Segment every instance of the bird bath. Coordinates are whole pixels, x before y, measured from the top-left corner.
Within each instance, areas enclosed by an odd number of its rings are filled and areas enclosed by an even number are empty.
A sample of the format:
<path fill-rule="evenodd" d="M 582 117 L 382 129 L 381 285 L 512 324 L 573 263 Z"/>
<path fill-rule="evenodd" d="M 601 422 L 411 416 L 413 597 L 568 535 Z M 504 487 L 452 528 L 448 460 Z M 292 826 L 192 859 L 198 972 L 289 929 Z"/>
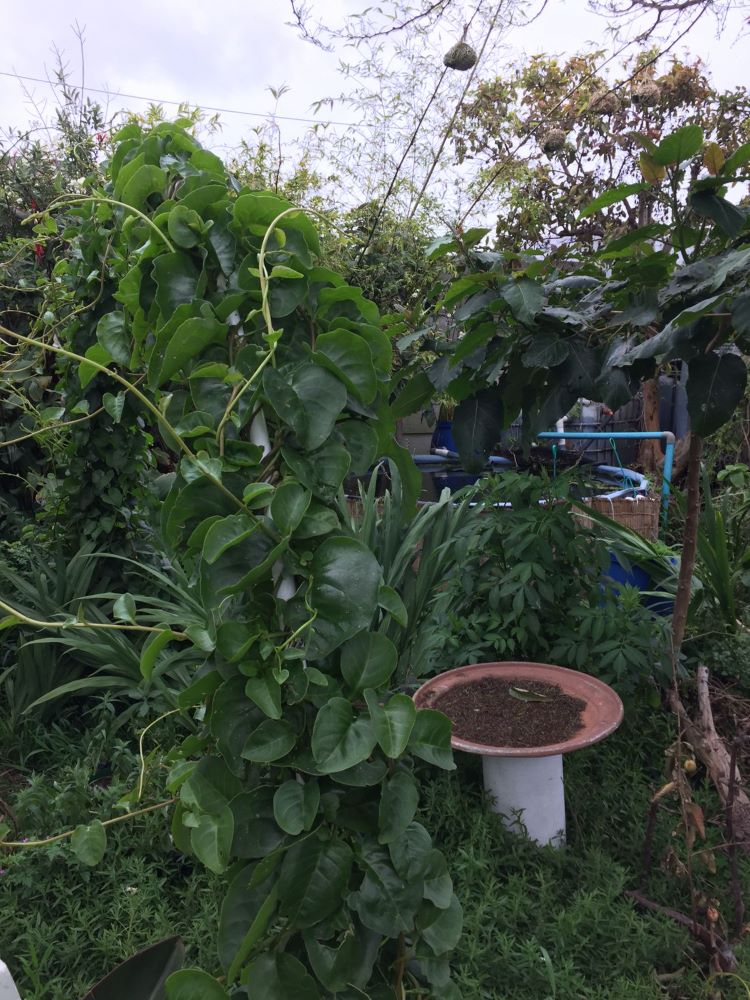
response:
<path fill-rule="evenodd" d="M 413 697 L 417 708 L 436 708 L 440 697 L 482 680 L 495 679 L 511 682 L 520 689 L 535 682 L 554 685 L 565 695 L 583 701 L 579 727 L 571 736 L 556 743 L 534 746 L 497 746 L 465 739 L 453 733 L 451 742 L 454 749 L 481 755 L 485 790 L 493 801 L 493 809 L 501 815 L 504 825 L 515 832 L 525 832 L 534 842 L 561 847 L 565 841 L 565 811 L 562 756 L 566 753 L 594 744 L 612 733 L 619 725 L 623 716 L 623 706 L 619 697 L 609 686 L 589 675 L 555 665 L 529 662 L 495 662 L 462 666 L 434 677 L 421 686 Z"/>

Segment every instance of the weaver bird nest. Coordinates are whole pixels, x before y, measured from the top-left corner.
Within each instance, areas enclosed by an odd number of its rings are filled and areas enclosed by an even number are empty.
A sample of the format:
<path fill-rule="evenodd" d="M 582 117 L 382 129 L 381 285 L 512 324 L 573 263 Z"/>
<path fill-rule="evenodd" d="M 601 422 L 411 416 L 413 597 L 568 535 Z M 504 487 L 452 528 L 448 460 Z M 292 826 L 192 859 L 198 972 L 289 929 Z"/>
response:
<path fill-rule="evenodd" d="M 540 136 L 540 143 L 544 152 L 548 155 L 551 155 L 562 150 L 566 142 L 566 134 L 562 129 L 556 128 L 552 128 Z"/>
<path fill-rule="evenodd" d="M 477 56 L 475 50 L 463 40 L 456 44 L 445 54 L 443 62 L 446 67 L 463 72 L 472 68 L 477 63 Z"/>
<path fill-rule="evenodd" d="M 617 113 L 621 108 L 621 104 L 617 94 L 611 92 L 601 92 L 593 96 L 589 106 L 590 110 L 602 115 L 612 115 Z"/>
<path fill-rule="evenodd" d="M 656 104 L 660 97 L 660 88 L 654 81 L 646 80 L 635 85 L 631 92 L 631 100 L 633 104 L 641 106 L 651 106 Z"/>

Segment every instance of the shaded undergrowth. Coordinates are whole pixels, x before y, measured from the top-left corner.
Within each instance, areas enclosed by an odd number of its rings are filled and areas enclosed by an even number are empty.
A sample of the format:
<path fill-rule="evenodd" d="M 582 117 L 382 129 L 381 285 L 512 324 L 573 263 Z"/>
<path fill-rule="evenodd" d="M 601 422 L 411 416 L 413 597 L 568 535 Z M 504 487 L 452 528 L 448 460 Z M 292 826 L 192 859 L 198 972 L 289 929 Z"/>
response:
<path fill-rule="evenodd" d="M 707 982 L 704 956 L 685 931 L 667 918 L 637 911 L 622 892 L 639 885 L 644 822 L 650 794 L 662 781 L 665 749 L 675 737 L 661 712 L 629 710 L 627 725 L 605 743 L 565 758 L 569 845 L 562 851 L 539 848 L 507 833 L 483 801 L 479 761 L 462 755 L 453 774 L 425 773 L 422 819 L 448 857 L 465 916 L 465 929 L 456 953 L 457 978 L 465 1000 L 702 1000 L 718 988 L 727 1000 L 747 996 L 737 981 Z M 74 1000 L 118 961 L 154 940 L 178 931 L 185 938 L 189 963 L 215 970 L 214 940 L 222 880 L 172 849 L 166 817 L 160 812 L 111 828 L 111 843 L 102 865 L 88 869 L 60 844 L 5 856 L 0 877 L 0 955 L 9 963 L 25 1000 Z M 108 711 L 97 711 L 92 717 L 45 726 L 32 723 L 0 735 L 2 753 L 0 798 L 11 803 L 21 836 L 49 834 L 102 814 L 112 815 L 115 801 L 135 784 L 138 764 L 133 740 L 111 736 Z M 644 891 L 651 899 L 689 913 L 689 883 L 678 867 L 684 852 L 676 804 L 667 801 L 659 815 L 654 843 L 654 867 Z M 721 851 L 715 851 L 716 873 L 696 864 L 694 876 L 698 890 L 727 912 L 727 865 Z M 710 790 L 699 772 L 692 781 L 707 816 L 706 843 L 720 845 L 724 830 Z M 750 946 L 737 947 L 741 975 L 750 978 Z M 744 862 L 743 880 L 750 886 L 750 866 Z M 158 794 L 158 773 L 147 793 Z"/>

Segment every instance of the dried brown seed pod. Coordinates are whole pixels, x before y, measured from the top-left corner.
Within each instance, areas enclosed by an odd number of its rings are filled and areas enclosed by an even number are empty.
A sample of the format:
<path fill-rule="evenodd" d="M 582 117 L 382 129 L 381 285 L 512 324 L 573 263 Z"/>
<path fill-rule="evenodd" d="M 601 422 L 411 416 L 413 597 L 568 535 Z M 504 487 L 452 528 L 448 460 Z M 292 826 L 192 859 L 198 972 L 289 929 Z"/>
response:
<path fill-rule="evenodd" d="M 645 80 L 635 85 L 632 90 L 631 95 L 631 100 L 633 104 L 644 106 L 651 106 L 656 104 L 660 97 L 660 88 L 653 80 Z"/>
<path fill-rule="evenodd" d="M 451 69 L 457 70 L 463 72 L 472 68 L 477 63 L 477 56 L 475 50 L 463 40 L 454 45 L 444 56 L 444 65 Z"/>
<path fill-rule="evenodd" d="M 552 128 L 540 137 L 540 143 L 544 152 L 548 155 L 558 152 L 564 148 L 566 141 L 566 134 L 562 129 L 556 128 Z"/>

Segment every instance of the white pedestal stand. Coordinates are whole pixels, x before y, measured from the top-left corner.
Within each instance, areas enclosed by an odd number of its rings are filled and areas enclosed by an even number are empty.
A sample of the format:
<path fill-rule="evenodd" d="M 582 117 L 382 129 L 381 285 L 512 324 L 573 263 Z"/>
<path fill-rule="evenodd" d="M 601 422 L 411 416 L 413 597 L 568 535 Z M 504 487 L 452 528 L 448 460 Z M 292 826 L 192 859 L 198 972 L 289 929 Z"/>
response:
<path fill-rule="evenodd" d="M 562 754 L 536 757 L 482 756 L 485 791 L 494 800 L 493 809 L 501 816 L 504 826 L 516 833 L 524 833 L 537 844 L 561 847 L 565 842 L 565 811 Z"/>
<path fill-rule="evenodd" d="M 5 963 L 0 960 L 0 1000 L 20 1000 L 20 996 L 10 973 Z"/>

